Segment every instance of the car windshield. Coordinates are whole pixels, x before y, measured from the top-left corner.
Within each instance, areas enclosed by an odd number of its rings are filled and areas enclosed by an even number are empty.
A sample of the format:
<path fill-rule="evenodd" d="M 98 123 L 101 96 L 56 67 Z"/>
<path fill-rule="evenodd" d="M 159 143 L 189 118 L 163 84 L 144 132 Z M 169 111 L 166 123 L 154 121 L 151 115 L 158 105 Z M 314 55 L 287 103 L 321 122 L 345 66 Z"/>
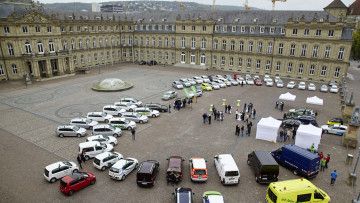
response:
<path fill-rule="evenodd" d="M 73 130 L 78 131 L 80 128 L 77 126 L 73 126 Z"/>
<path fill-rule="evenodd" d="M 171 94 L 172 93 L 168 92 L 163 95 L 165 96 L 170 96 Z"/>
<path fill-rule="evenodd" d="M 116 110 L 119 111 L 122 109 L 120 107 L 116 107 Z"/>
<path fill-rule="evenodd" d="M 86 119 L 86 123 L 91 123 L 92 121 L 92 119 Z"/>
<path fill-rule="evenodd" d="M 113 166 L 110 170 L 111 172 L 118 173 L 119 171 L 119 169 L 114 167 Z"/>
<path fill-rule="evenodd" d="M 125 124 L 128 124 L 130 121 L 126 119 L 124 121 Z"/>
<path fill-rule="evenodd" d="M 225 176 L 229 177 L 230 176 L 238 176 L 239 174 L 239 172 L 237 171 L 227 171 L 226 173 L 225 171 Z"/>
<path fill-rule="evenodd" d="M 107 136 L 102 136 L 106 139 L 109 140 L 109 137 Z"/>
<path fill-rule="evenodd" d="M 136 117 L 139 118 L 142 116 L 139 114 L 135 114 Z"/>
<path fill-rule="evenodd" d="M 283 84 L 283 81 L 279 80 L 278 83 L 279 84 Z"/>
<path fill-rule="evenodd" d="M 68 166 L 72 166 L 73 165 L 69 162 L 64 162 L 62 163 Z"/>
<path fill-rule="evenodd" d="M 295 84 L 295 82 L 291 82 L 288 84 L 293 85 Z"/>
<path fill-rule="evenodd" d="M 196 175 L 206 175 L 206 171 L 204 170 L 195 170 L 194 173 Z"/>
<path fill-rule="evenodd" d="M 114 127 L 109 125 L 108 128 L 112 130 L 116 129 Z"/>

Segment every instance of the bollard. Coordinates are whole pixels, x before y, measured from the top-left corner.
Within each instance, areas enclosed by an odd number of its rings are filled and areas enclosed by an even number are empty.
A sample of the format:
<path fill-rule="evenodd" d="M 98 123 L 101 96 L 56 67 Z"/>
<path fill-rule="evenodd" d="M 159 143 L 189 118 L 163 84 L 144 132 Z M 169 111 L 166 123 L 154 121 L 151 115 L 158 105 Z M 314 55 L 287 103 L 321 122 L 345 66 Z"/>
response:
<path fill-rule="evenodd" d="M 348 165 L 352 165 L 353 159 L 353 155 L 351 154 L 347 154 L 346 163 Z"/>
<path fill-rule="evenodd" d="M 226 99 L 222 99 L 223 103 L 222 104 L 224 107 L 226 104 Z"/>

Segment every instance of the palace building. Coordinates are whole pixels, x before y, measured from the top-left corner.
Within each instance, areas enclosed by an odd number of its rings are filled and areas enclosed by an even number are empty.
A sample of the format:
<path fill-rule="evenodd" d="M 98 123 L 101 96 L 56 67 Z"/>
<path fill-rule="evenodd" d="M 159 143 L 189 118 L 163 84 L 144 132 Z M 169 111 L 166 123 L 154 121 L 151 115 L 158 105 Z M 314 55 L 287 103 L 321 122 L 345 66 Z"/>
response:
<path fill-rule="evenodd" d="M 124 62 L 134 62 L 155 60 L 159 63 L 195 68 L 227 70 L 239 73 L 262 74 L 308 80 L 318 81 L 341 80 L 341 76 L 346 74 L 348 69 L 352 40 L 352 30 L 341 17 L 331 15 L 331 5 L 325 8 L 329 11 L 269 11 L 265 10 L 196 12 L 136 13 L 132 14 L 94 13 L 83 12 L 75 13 L 48 10 L 41 7 L 32 7 L 2 5 L 0 11 L 0 80 L 11 80 L 23 78 L 24 73 L 30 74 L 34 80 L 40 81 L 45 78 L 74 73 L 77 69 L 92 68 L 109 64 Z"/>

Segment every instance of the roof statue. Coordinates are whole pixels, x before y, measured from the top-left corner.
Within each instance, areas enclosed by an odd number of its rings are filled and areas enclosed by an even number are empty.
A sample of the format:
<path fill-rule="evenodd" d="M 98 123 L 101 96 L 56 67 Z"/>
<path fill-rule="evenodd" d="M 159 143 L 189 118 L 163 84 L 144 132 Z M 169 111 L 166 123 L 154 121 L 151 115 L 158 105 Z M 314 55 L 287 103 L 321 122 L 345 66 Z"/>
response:
<path fill-rule="evenodd" d="M 353 112 L 352 116 L 350 120 L 350 124 L 353 125 L 358 126 L 359 124 L 359 119 L 358 121 L 359 117 L 359 114 L 360 110 L 359 106 L 356 106 L 353 111 Z"/>
<path fill-rule="evenodd" d="M 353 93 L 352 91 L 351 96 L 348 102 L 349 105 L 353 105 L 354 104 L 353 99 Z"/>

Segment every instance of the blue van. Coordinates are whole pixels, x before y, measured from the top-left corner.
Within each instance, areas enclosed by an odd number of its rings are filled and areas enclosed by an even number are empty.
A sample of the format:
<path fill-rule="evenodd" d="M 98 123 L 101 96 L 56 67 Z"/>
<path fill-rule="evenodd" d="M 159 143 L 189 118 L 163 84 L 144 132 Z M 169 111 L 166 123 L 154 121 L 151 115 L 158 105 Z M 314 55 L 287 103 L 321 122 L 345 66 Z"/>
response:
<path fill-rule="evenodd" d="M 288 144 L 276 150 L 271 152 L 272 156 L 274 157 L 277 162 L 285 166 L 291 170 L 293 171 L 294 175 L 298 175 L 299 174 L 305 177 L 310 178 L 314 178 L 319 173 L 320 157 L 316 154 L 314 154 L 304 149 L 299 147 L 292 144 Z"/>

